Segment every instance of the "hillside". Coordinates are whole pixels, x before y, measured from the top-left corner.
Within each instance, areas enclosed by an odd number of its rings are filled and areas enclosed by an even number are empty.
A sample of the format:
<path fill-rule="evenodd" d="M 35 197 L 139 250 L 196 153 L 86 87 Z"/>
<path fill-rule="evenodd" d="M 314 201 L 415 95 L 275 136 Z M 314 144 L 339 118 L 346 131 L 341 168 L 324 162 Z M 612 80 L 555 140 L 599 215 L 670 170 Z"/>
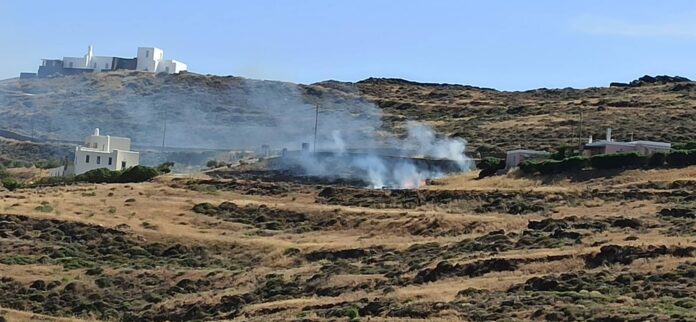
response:
<path fill-rule="evenodd" d="M 629 84 L 583 89 L 540 89 L 521 92 L 508 92 L 470 86 L 419 83 L 396 79 L 368 79 L 355 83 L 329 81 L 308 85 L 186 73 L 177 75 L 156 75 L 138 72 L 110 72 L 31 81 L 8 80 L 0 83 L 0 128 L 40 139 L 80 140 L 96 126 L 106 133 L 133 137 L 135 144 L 160 146 L 166 122 L 166 145 L 182 147 L 233 148 L 256 148 L 263 144 L 270 144 L 275 148 L 294 148 L 302 142 L 310 142 L 313 132 L 314 104 L 320 103 L 320 142 L 330 142 L 333 129 L 340 129 L 349 134 L 348 144 L 360 145 L 364 136 L 385 138 L 402 132 L 406 120 L 418 120 L 431 125 L 442 134 L 464 138 L 470 143 L 469 150 L 489 153 L 517 147 L 544 148 L 579 142 L 581 111 L 583 141 L 590 134 L 601 138 L 606 127 L 613 127 L 616 139 L 628 139 L 632 134 L 637 139 L 663 140 L 677 142 L 693 140 L 696 127 L 696 83 L 681 78 L 663 77 L 644 77 Z"/>
<path fill-rule="evenodd" d="M 476 180 L 474 175 L 453 176 L 422 190 L 377 190 L 267 180 L 263 178 L 236 179 L 163 177 L 154 182 L 135 184 L 85 184 L 3 192 L 0 201 L 0 295 L 0 317 L 27 321 L 32 314 L 76 319 L 118 321 L 203 321 L 224 320 L 249 321 L 491 321 L 495 320 L 604 321 L 693 321 L 696 317 L 696 255 L 694 191 L 696 168 L 625 172 L 610 179 L 600 178 L 587 182 L 559 182 L 552 184 L 506 176 Z"/>

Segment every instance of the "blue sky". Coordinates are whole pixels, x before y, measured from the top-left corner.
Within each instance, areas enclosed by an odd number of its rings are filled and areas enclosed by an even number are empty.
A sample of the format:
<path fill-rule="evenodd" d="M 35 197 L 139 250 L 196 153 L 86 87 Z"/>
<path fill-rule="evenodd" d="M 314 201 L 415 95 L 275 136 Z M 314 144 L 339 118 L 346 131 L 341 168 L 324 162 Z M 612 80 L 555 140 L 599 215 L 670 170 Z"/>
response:
<path fill-rule="evenodd" d="M 83 55 L 88 44 L 95 45 L 95 55 L 134 57 L 138 46 L 156 46 L 164 49 L 166 57 L 184 61 L 193 72 L 309 83 L 329 79 L 355 81 L 369 77 L 398 77 L 417 81 L 458 83 L 514 90 L 538 88 L 606 86 L 610 81 L 629 81 L 645 74 L 669 74 L 696 78 L 696 1 L 600 0 L 570 1 L 548 0 L 514 1 L 406 1 L 368 0 L 334 1 L 329 0 L 239 1 L 54 1 L 0 0 L 0 79 L 15 77 L 22 71 L 35 71 L 41 59 Z"/>

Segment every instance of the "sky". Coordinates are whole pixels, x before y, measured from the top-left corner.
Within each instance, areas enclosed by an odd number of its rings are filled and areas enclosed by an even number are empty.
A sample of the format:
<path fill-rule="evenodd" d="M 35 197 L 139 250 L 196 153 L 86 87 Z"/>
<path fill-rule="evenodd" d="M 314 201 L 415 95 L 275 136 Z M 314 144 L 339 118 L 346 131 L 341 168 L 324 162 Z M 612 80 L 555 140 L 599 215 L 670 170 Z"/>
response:
<path fill-rule="evenodd" d="M 645 74 L 666 74 L 696 78 L 696 1 L 686 0 L 659 1 L 649 0 L 532 0 L 526 1 L 408 0 L 323 0 L 187 1 L 169 0 L 76 1 L 0 0 L 0 79 L 17 77 L 21 71 L 36 72 L 41 59 L 84 55 L 89 44 L 94 45 L 95 55 L 134 57 L 138 46 L 163 48 L 166 58 L 184 61 L 192 72 L 307 83 L 329 80 L 356 81 L 370 77 L 393 77 L 425 82 L 466 84 L 508 90 L 548 88 L 607 86 L 612 81 L 628 82 Z"/>

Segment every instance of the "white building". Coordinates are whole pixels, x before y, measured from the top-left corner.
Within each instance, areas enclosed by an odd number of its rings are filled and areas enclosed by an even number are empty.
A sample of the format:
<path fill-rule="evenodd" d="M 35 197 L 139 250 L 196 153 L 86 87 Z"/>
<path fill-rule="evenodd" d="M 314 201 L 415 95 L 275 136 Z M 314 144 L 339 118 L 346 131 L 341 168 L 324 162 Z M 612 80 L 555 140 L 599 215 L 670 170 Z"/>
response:
<path fill-rule="evenodd" d="M 90 45 L 86 54 L 82 57 L 63 57 L 63 68 L 86 69 L 97 71 L 102 70 L 111 70 L 113 66 L 114 56 L 94 56 L 93 47 Z"/>
<path fill-rule="evenodd" d="M 120 170 L 135 166 L 139 164 L 139 153 L 130 151 L 131 146 L 131 142 L 129 138 L 106 136 L 101 136 L 97 127 L 92 135 L 86 137 L 84 145 L 76 147 L 74 165 L 74 174 L 78 175 L 94 169 L 105 168 L 112 170 Z"/>
<path fill-rule="evenodd" d="M 174 60 L 165 60 L 163 50 L 155 47 L 139 47 L 137 55 L 137 70 L 147 71 L 161 73 L 159 72 L 172 73 L 177 73 L 187 70 L 187 65 L 181 62 Z"/>
<path fill-rule="evenodd" d="M 647 156 L 657 152 L 662 152 L 666 153 L 671 151 L 671 143 L 650 141 L 641 141 L 619 142 L 613 140 L 611 136 L 611 129 L 608 128 L 605 140 L 595 141 L 594 142 L 590 136 L 588 143 L 583 145 L 583 155 L 588 156 L 603 154 L 628 153 L 635 152 L 642 155 Z"/>
<path fill-rule="evenodd" d="M 506 169 L 510 169 L 516 167 L 522 162 L 526 160 L 537 160 L 546 159 L 550 157 L 550 153 L 545 151 L 519 149 L 517 150 L 506 151 Z"/>
<path fill-rule="evenodd" d="M 157 73 L 167 73 L 172 74 L 181 72 L 187 70 L 187 65 L 179 61 L 173 60 L 165 60 L 163 50 L 155 47 L 139 47 L 137 53 L 137 57 L 131 58 L 127 58 L 108 56 L 95 56 L 91 44 L 83 57 L 64 57 L 62 59 L 43 59 L 38 71 L 36 74 L 30 73 L 23 73 L 22 77 L 29 78 L 35 77 L 42 78 L 53 77 L 63 75 L 73 75 L 88 72 L 92 72 L 118 70 L 135 70 L 152 72 Z"/>

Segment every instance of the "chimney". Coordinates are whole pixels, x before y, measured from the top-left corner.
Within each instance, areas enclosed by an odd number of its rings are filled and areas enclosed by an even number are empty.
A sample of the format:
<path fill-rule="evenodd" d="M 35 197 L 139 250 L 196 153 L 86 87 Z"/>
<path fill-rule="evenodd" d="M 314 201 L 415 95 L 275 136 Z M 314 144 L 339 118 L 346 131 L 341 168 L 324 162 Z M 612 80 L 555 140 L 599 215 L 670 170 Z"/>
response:
<path fill-rule="evenodd" d="M 589 144 L 593 143 L 593 137 L 594 136 L 590 135 L 588 140 L 588 144 Z"/>
<path fill-rule="evenodd" d="M 100 135 L 100 131 L 99 128 L 95 128 L 94 132 L 94 136 L 98 136 Z"/>
<path fill-rule="evenodd" d="M 611 142 L 612 140 L 612 130 L 611 128 L 607 128 L 606 133 L 606 140 L 607 142 Z"/>

